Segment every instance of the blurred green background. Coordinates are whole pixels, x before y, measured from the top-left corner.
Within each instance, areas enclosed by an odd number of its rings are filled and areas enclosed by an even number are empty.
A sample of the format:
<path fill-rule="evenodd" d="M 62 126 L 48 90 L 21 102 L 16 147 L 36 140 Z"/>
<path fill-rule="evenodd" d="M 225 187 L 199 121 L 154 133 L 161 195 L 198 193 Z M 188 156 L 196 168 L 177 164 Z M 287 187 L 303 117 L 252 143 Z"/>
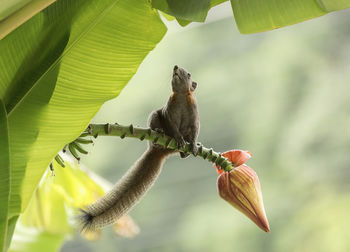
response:
<path fill-rule="evenodd" d="M 350 251 L 349 219 L 350 197 L 350 9 L 282 29 L 253 35 L 240 35 L 235 26 L 229 4 L 217 12 L 212 11 L 212 22 L 201 25 L 191 25 L 184 30 L 170 23 L 170 31 L 158 46 L 146 59 L 132 80 L 118 98 L 105 104 L 92 122 L 114 122 L 146 126 L 147 114 L 163 105 L 168 100 L 173 65 L 177 64 L 187 69 L 198 84 L 196 95 L 199 106 L 201 122 L 199 141 L 221 152 L 235 148 L 250 150 L 254 157 L 246 163 L 257 172 L 261 182 L 265 206 L 272 233 L 267 234 L 217 195 L 216 184 L 217 175 L 210 163 L 199 158 L 190 157 L 184 160 L 176 156 L 169 158 L 159 179 L 149 193 L 130 213 L 141 228 L 140 234 L 132 239 L 120 238 L 114 235 L 111 228 L 105 228 L 101 240 L 89 243 L 77 235 L 63 246 L 62 252 L 91 251 L 328 251 Z M 91 152 L 81 163 L 115 183 L 146 148 L 146 143 L 134 139 L 102 138 L 96 140 Z M 231 17 L 220 19 L 220 14 L 228 12 Z"/>

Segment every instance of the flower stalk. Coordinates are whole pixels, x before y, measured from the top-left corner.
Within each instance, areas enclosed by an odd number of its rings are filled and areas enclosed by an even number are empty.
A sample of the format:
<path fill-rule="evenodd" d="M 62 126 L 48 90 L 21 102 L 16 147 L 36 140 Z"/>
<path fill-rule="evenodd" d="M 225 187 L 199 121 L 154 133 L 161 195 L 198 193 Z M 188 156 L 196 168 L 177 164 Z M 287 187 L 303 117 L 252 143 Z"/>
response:
<path fill-rule="evenodd" d="M 117 124 L 90 124 L 80 137 L 93 136 L 96 138 L 99 136 L 116 136 L 122 139 L 126 137 L 136 138 L 142 140 L 148 140 L 155 144 L 171 149 L 177 150 L 183 152 L 193 154 L 191 151 L 191 145 L 187 142 L 183 148 L 178 148 L 177 144 L 175 139 L 162 133 L 154 131 L 149 128 L 145 128 L 135 127 L 133 125 L 125 126 Z M 198 152 L 197 156 L 201 157 L 205 160 L 214 163 L 219 166 L 225 171 L 229 171 L 234 168 L 232 164 L 226 157 L 222 156 L 220 152 L 215 152 L 213 149 L 204 147 L 201 143 L 198 143 Z"/>
<path fill-rule="evenodd" d="M 249 218 L 265 232 L 269 232 L 270 230 L 264 207 L 259 179 L 255 172 L 249 167 L 244 164 L 252 156 L 250 152 L 236 149 L 228 151 L 224 153 L 215 152 L 213 149 L 204 147 L 201 143 L 197 143 L 198 147 L 198 152 L 196 156 L 202 157 L 204 159 L 212 162 L 219 175 L 217 182 L 217 186 L 219 195 L 230 204 Z M 90 124 L 84 132 L 75 140 L 65 146 L 63 149 L 64 153 L 67 148 L 76 159 L 80 160 L 78 153 L 87 154 L 82 145 L 93 143 L 91 139 L 86 139 L 86 137 L 111 136 L 115 136 L 123 139 L 126 137 L 136 138 L 142 141 L 147 140 L 160 146 L 193 155 L 191 143 L 186 143 L 183 147 L 179 148 L 175 139 L 162 133 L 153 130 L 149 128 L 134 127 L 133 125 L 125 126 L 117 124 L 108 124 Z M 64 162 L 58 154 L 55 159 L 60 165 L 64 167 Z M 53 173 L 52 163 L 50 166 Z"/>

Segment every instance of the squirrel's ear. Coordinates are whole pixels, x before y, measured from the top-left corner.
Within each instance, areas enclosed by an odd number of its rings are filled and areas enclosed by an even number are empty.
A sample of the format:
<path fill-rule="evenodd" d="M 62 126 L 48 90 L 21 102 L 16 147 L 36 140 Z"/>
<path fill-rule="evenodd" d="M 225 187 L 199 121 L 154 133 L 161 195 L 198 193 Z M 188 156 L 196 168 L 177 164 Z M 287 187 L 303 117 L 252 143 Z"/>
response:
<path fill-rule="evenodd" d="M 191 91 L 194 91 L 196 89 L 197 85 L 197 83 L 193 81 L 192 84 L 191 89 L 190 87 Z"/>

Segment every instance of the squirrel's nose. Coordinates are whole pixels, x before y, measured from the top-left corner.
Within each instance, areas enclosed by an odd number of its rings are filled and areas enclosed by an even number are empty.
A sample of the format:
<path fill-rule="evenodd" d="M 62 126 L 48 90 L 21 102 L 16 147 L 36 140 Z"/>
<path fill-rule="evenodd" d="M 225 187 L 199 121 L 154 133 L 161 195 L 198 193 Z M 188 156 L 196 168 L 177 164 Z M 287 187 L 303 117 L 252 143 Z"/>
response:
<path fill-rule="evenodd" d="M 174 67 L 174 71 L 175 71 L 179 68 L 178 67 L 176 64 Z"/>

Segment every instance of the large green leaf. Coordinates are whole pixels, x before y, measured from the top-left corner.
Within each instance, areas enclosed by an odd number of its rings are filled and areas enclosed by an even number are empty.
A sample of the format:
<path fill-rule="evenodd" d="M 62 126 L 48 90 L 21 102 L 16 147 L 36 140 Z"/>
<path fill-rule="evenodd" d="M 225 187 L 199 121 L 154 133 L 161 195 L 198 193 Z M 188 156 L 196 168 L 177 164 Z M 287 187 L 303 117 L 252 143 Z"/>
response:
<path fill-rule="evenodd" d="M 350 0 L 287 0 L 289 1 L 281 0 L 231 0 L 232 7 L 237 25 L 241 33 L 252 33 L 265 31 L 274 29 L 293 24 L 326 14 L 331 11 L 343 9 L 350 7 Z"/>
<path fill-rule="evenodd" d="M 0 7 L 0 40 L 2 39 L 29 19 L 39 12 L 47 7 L 51 4 L 57 0 L 2 0 Z"/>
<path fill-rule="evenodd" d="M 348 8 L 350 7 L 350 1 L 348 0 L 316 0 L 319 5 L 324 11 L 328 12 L 335 11 L 343 9 Z"/>
<path fill-rule="evenodd" d="M 8 133 L 8 126 L 6 110 L 4 104 L 0 98 L 0 200 L 1 204 L 0 211 L 0 251 L 6 251 L 7 223 L 8 215 L 8 211 L 10 191 L 10 155 Z"/>
<path fill-rule="evenodd" d="M 190 21 L 195 21 L 204 22 L 208 11 L 210 7 L 210 0 L 152 0 L 152 6 L 166 13 L 175 17 Z"/>
<path fill-rule="evenodd" d="M 8 114 L 12 170 L 11 171 L 12 178 L 9 217 L 18 215 L 27 205 L 35 188 L 49 163 L 62 146 L 76 138 L 106 100 L 116 97 L 134 74 L 144 58 L 155 46 L 165 34 L 166 28 L 160 19 L 158 13 L 154 11 L 146 0 L 108 0 L 103 1 L 83 0 L 60 0 L 38 14 L 0 41 L 0 99 L 4 100 Z"/>
<path fill-rule="evenodd" d="M 1 1 L 0 10 L 0 21 L 4 19 L 10 15 L 11 14 L 18 10 L 30 2 L 32 1 L 30 0 L 3 0 Z"/>
<path fill-rule="evenodd" d="M 157 9 L 161 10 L 164 13 L 166 13 L 176 18 L 177 22 L 182 26 L 186 26 L 193 21 L 204 22 L 208 13 L 209 9 L 228 0 L 204 0 L 206 1 L 200 0 L 152 0 L 152 6 Z M 170 20 L 167 16 L 166 19 Z"/>
<path fill-rule="evenodd" d="M 49 171 L 47 171 L 36 190 L 24 213 L 20 216 L 9 251 L 57 251 L 63 240 L 71 237 L 77 226 L 75 220 L 78 208 L 83 208 L 94 201 L 105 193 L 105 190 L 101 187 L 110 188 L 109 182 L 103 181 L 103 179 L 87 170 L 83 171 L 72 157 L 64 156 L 65 160 L 68 160 L 64 169 L 54 161 L 54 175 Z M 123 216 L 114 226 L 117 234 L 128 237 L 137 234 L 138 229 L 137 225 L 133 222 L 130 216 Z M 82 233 L 83 237 L 87 239 L 96 239 L 101 235 L 99 230 L 95 232 L 91 231 Z M 98 185 L 91 177 L 97 180 L 99 183 Z"/>
<path fill-rule="evenodd" d="M 229 1 L 227 0 L 211 0 L 210 4 L 210 8 L 211 8 L 224 2 Z"/>
<path fill-rule="evenodd" d="M 58 251 L 62 244 L 64 240 L 65 234 L 52 233 L 45 231 L 40 231 L 34 228 L 29 228 L 22 225 L 17 225 L 15 235 L 13 236 L 13 240 L 9 249 L 8 252 L 27 252 L 40 251 L 51 252 Z"/>

